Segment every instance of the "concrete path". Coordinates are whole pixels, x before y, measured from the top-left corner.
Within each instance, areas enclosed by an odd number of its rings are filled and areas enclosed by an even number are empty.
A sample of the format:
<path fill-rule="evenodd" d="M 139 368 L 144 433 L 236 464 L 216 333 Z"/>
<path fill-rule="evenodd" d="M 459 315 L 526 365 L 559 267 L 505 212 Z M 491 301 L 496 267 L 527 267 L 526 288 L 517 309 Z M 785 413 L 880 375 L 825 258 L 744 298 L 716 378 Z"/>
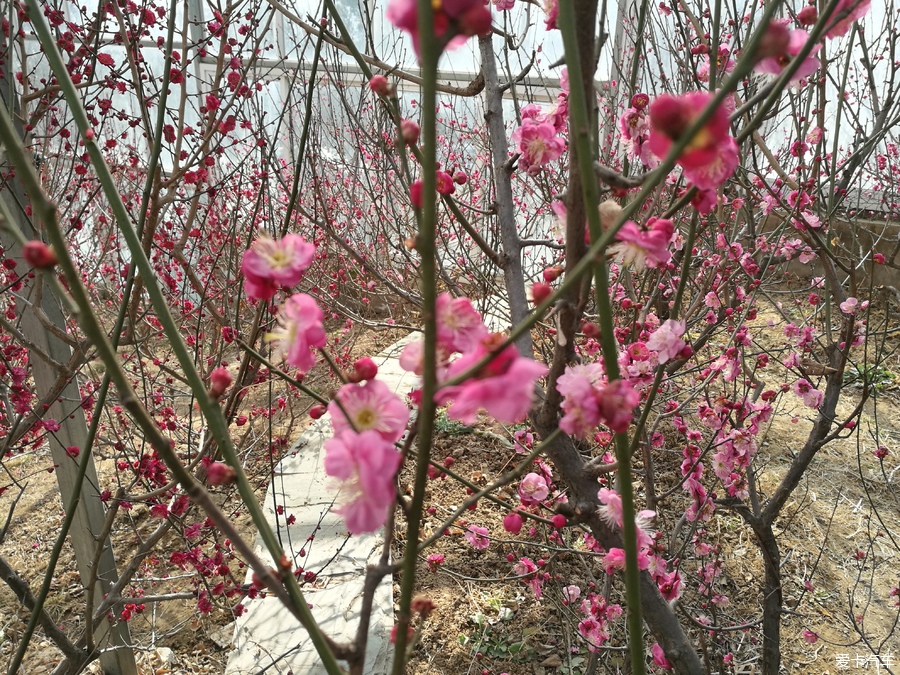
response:
<path fill-rule="evenodd" d="M 345 532 L 343 519 L 331 512 L 336 496 L 334 486 L 323 471 L 324 444 L 331 436 L 330 421 L 327 414 L 308 428 L 277 467 L 267 491 L 264 507 L 270 524 L 278 533 L 286 553 L 294 558 L 295 565 L 316 573 L 318 581 L 303 588 L 315 617 L 325 632 L 339 642 L 351 641 L 358 625 L 364 575 L 367 564 L 378 562 L 384 540 L 383 532 L 351 537 Z M 318 675 L 325 672 L 305 631 L 276 598 L 245 601 L 247 612 L 236 621 L 233 643 L 235 647 L 226 667 L 226 675 L 256 675 L 263 672 L 272 675 Z M 388 640 L 393 623 L 392 577 L 386 577 L 378 587 L 374 600 L 365 671 L 369 675 L 380 675 L 389 671 L 392 650 Z M 401 370 L 397 359 L 404 346 L 419 335 L 414 334 L 391 346 L 373 359 L 379 366 L 378 377 L 402 397 L 418 385 L 418 378 Z M 255 547 L 263 559 L 272 561 L 258 538 Z M 276 505 L 283 505 L 283 515 L 276 515 Z M 289 515 L 296 519 L 290 526 L 285 523 Z"/>

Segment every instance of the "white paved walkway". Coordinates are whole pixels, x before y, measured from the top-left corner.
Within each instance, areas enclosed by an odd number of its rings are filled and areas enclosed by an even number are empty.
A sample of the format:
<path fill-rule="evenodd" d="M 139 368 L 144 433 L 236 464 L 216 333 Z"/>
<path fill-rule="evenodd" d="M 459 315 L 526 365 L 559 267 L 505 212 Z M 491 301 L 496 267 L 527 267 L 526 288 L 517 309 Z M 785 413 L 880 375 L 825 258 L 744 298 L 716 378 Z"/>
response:
<path fill-rule="evenodd" d="M 352 640 L 357 628 L 364 575 L 367 564 L 378 562 L 384 540 L 382 532 L 351 537 L 345 532 L 342 519 L 331 512 L 335 499 L 335 490 L 323 469 L 324 443 L 331 435 L 330 421 L 327 415 L 312 424 L 300 437 L 287 457 L 280 462 L 267 491 L 265 507 L 269 522 L 277 531 L 287 554 L 294 557 L 295 565 L 317 574 L 315 586 L 305 585 L 304 591 L 313 613 L 325 632 L 339 642 Z M 318 675 L 325 672 L 305 631 L 277 599 L 269 597 L 245 602 L 248 611 L 236 622 L 233 651 L 226 669 L 226 675 L 256 675 L 260 673 L 275 675 Z M 393 624 L 392 578 L 387 576 L 377 589 L 374 601 L 365 671 L 369 675 L 388 673 L 392 651 L 388 638 Z M 418 385 L 416 377 L 403 371 L 397 359 L 404 345 L 418 336 L 414 334 L 390 347 L 373 359 L 379 366 L 378 377 L 402 397 Z M 264 559 L 271 560 L 259 538 L 254 546 Z M 283 515 L 276 516 L 276 505 L 283 505 Z M 297 519 L 289 526 L 285 523 L 289 514 Z M 314 533 L 314 541 L 306 541 Z"/>

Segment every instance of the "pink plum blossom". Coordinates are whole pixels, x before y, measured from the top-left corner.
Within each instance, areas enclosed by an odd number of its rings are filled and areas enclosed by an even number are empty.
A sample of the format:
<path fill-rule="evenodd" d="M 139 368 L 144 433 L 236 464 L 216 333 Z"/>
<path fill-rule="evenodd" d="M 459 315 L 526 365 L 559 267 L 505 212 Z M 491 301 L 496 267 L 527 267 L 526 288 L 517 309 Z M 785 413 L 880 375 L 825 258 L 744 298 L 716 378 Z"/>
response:
<path fill-rule="evenodd" d="M 602 367 L 598 364 L 568 366 L 564 374 L 557 379 L 557 391 L 563 396 L 562 409 L 564 415 L 559 422 L 559 427 L 568 434 L 578 438 L 585 438 L 599 423 L 600 419 L 599 406 L 597 402 L 595 386 L 602 376 Z"/>
<path fill-rule="evenodd" d="M 800 378 L 793 386 L 794 393 L 802 399 L 804 404 L 813 409 L 818 409 L 821 405 L 824 398 L 824 393 L 814 388 L 810 382 L 804 378 Z"/>
<path fill-rule="evenodd" d="M 522 125 L 512 133 L 511 140 L 515 143 L 520 154 L 519 167 L 531 174 L 536 174 L 542 166 L 559 158 L 565 150 L 565 141 L 557 135 L 557 129 L 552 123 L 543 121 L 538 122 L 533 118 L 525 118 Z"/>
<path fill-rule="evenodd" d="M 616 233 L 616 242 L 609 250 L 621 264 L 634 265 L 636 269 L 640 270 L 646 267 L 655 268 L 665 266 L 671 258 L 671 252 L 669 246 L 674 233 L 674 227 L 672 221 L 665 219 L 651 219 L 643 229 L 632 221 L 627 221 Z"/>
<path fill-rule="evenodd" d="M 534 385 L 537 379 L 544 376 L 548 370 L 546 366 L 520 356 L 514 346 L 508 346 L 474 377 L 468 379 L 460 385 L 445 387 L 437 392 L 436 401 L 442 405 L 449 401 L 453 401 L 447 412 L 449 417 L 467 424 L 474 424 L 478 412 L 481 408 L 501 422 L 515 423 L 524 419 L 530 409 L 534 393 Z M 449 366 L 446 377 L 450 379 L 466 371 L 492 352 L 489 346 L 503 342 L 504 336 L 495 333 L 475 349 L 463 355 Z"/>
<path fill-rule="evenodd" d="M 523 504 L 527 506 L 536 504 L 547 498 L 549 494 L 549 488 L 547 482 L 541 475 L 532 472 L 523 477 L 519 484 L 518 493 Z"/>
<path fill-rule="evenodd" d="M 871 5 L 871 0 L 839 0 L 830 20 L 833 24 L 825 34 L 825 38 L 833 38 L 842 36 L 846 34 L 853 22 L 861 18 L 867 14 Z"/>
<path fill-rule="evenodd" d="M 633 417 L 633 410 L 640 400 L 640 394 L 634 389 L 630 383 L 619 378 L 608 384 L 597 393 L 597 398 L 601 420 L 613 433 L 623 433 L 627 431 Z"/>
<path fill-rule="evenodd" d="M 730 73 L 734 65 L 734 61 L 730 58 L 731 52 L 730 48 L 725 45 L 719 45 L 716 61 L 717 65 L 716 72 L 718 80 L 721 80 L 725 74 Z M 708 82 L 710 77 L 711 59 L 707 56 L 700 65 L 697 72 L 698 81 Z"/>
<path fill-rule="evenodd" d="M 559 12 L 559 0 L 544 0 L 544 10 L 546 14 L 545 23 L 545 28 L 548 30 L 552 30 L 558 28 L 557 24 Z"/>
<path fill-rule="evenodd" d="M 475 525 L 468 525 L 464 535 L 469 544 L 477 550 L 484 550 L 488 548 L 490 544 L 489 537 L 490 533 L 487 528 Z"/>
<path fill-rule="evenodd" d="M 376 432 L 386 441 L 393 443 L 400 439 L 404 432 L 409 418 L 409 410 L 400 398 L 382 381 L 374 379 L 363 384 L 347 384 L 340 388 L 335 397 L 328 406 L 335 434 L 354 429 L 358 432 L 371 430 Z M 348 423 L 345 411 L 353 423 L 353 427 Z"/>
<path fill-rule="evenodd" d="M 581 590 L 579 586 L 575 585 L 570 585 L 563 588 L 562 593 L 564 599 L 566 603 L 571 604 L 575 602 L 579 598 L 581 594 Z"/>
<path fill-rule="evenodd" d="M 433 17 L 435 37 L 447 48 L 452 49 L 463 45 L 468 37 L 485 34 L 490 31 L 492 19 L 490 11 L 481 0 L 446 0 L 436 4 Z M 421 37 L 419 33 L 417 0 L 390 0 L 386 12 L 386 18 L 397 27 L 410 34 L 416 54 L 420 57 Z"/>
<path fill-rule="evenodd" d="M 658 353 L 658 362 L 662 364 L 677 357 L 687 344 L 682 338 L 686 327 L 685 322 L 668 319 L 651 335 L 647 342 L 647 348 Z"/>
<path fill-rule="evenodd" d="M 651 648 L 651 653 L 654 664 L 665 669 L 673 669 L 673 665 L 666 657 L 662 647 L 657 643 L 655 643 Z"/>
<path fill-rule="evenodd" d="M 784 51 L 760 60 L 756 67 L 757 72 L 776 75 L 780 74 L 794 59 L 804 47 L 809 39 L 809 33 L 802 29 L 791 30 L 788 43 Z M 821 47 L 821 44 L 816 44 L 792 76 L 791 81 L 796 82 L 814 73 L 818 68 L 819 62 L 815 55 Z"/>
<path fill-rule="evenodd" d="M 724 183 L 733 173 L 738 163 L 737 145 L 730 133 L 729 113 L 725 105 L 720 105 L 707 122 L 690 141 L 677 161 L 682 168 L 685 176 L 701 189 L 715 189 Z M 667 155 L 674 141 L 678 141 L 713 99 L 713 94 L 709 92 L 691 92 L 681 96 L 663 95 L 654 100 L 649 109 L 651 128 L 649 144 L 652 151 L 661 159 Z"/>
<path fill-rule="evenodd" d="M 274 296 L 279 287 L 290 287 L 296 285 L 312 262 L 315 252 L 315 246 L 296 234 L 289 234 L 277 241 L 265 236 L 258 238 L 244 254 L 241 266 L 248 294 L 253 298 L 260 300 L 268 300 Z"/>
<path fill-rule="evenodd" d="M 436 304 L 438 339 L 448 352 L 465 352 L 476 348 L 489 334 L 480 314 L 475 310 L 469 298 L 464 297 L 454 298 L 448 293 L 443 293 L 438 296 Z"/>
<path fill-rule="evenodd" d="M 857 311 L 859 304 L 858 298 L 853 297 L 849 297 L 839 305 L 842 312 L 848 315 L 854 315 Z"/>
<path fill-rule="evenodd" d="M 342 481 L 342 496 L 345 502 L 335 511 L 345 518 L 347 529 L 353 534 L 372 532 L 384 525 L 396 495 L 394 477 L 400 465 L 401 457 L 391 444 L 374 431 L 365 431 L 359 434 L 347 430 L 326 441 L 324 465 L 326 474 Z"/>
<path fill-rule="evenodd" d="M 266 335 L 266 339 L 277 343 L 277 351 L 281 353 L 287 363 L 303 372 L 310 370 L 315 364 L 315 357 L 310 349 L 324 347 L 326 343 L 326 335 L 322 323 L 324 314 L 311 296 L 304 294 L 293 294 L 280 308 L 277 315 L 277 328 Z"/>

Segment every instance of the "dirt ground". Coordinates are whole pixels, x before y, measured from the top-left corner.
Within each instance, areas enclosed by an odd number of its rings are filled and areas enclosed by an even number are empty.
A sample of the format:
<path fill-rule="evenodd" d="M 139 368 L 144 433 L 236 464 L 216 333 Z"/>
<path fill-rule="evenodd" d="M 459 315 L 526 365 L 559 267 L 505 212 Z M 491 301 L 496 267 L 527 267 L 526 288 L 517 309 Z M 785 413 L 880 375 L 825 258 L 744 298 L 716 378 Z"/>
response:
<path fill-rule="evenodd" d="M 888 363 L 875 397 L 865 403 L 857 433 L 831 443 L 818 454 L 809 472 L 785 508 L 776 533 L 780 536 L 786 612 L 782 625 L 784 667 L 788 673 L 838 673 L 861 664 L 877 673 L 871 653 L 894 654 L 900 650 L 897 599 L 888 596 L 899 583 L 900 515 L 897 481 L 900 476 L 900 360 Z M 580 532 L 567 528 L 562 542 L 550 539 L 544 525 L 512 537 L 501 528 L 506 509 L 484 500 L 436 542 L 433 552 L 445 557 L 434 571 L 421 559 L 417 592 L 430 597 L 437 607 L 418 635 L 410 672 L 449 675 L 468 673 L 539 675 L 613 672 L 626 659 L 621 622 L 613 626 L 608 648 L 594 656 L 585 648 L 576 628 L 581 617 L 576 605 L 564 603 L 563 588 L 572 584 L 620 598 L 622 588 L 605 575 L 597 559 L 585 552 Z M 226 605 L 201 615 L 193 598 L 152 605 L 130 622 L 142 673 L 222 673 L 228 657 L 227 642 L 219 631 L 234 619 Z M 721 510 L 708 528 L 724 552 L 721 590 L 731 601 L 715 618 L 720 624 L 752 624 L 727 636 L 735 673 L 754 673 L 761 649 L 760 629 L 762 561 L 751 534 L 738 517 Z M 37 588 L 63 514 L 48 456 L 36 453 L 6 461 L 5 468 L 29 486 L 14 510 L 0 553 Z M 435 456 L 454 458 L 453 471 L 479 486 L 520 459 L 513 449 L 509 430 L 482 425 L 474 431 L 442 418 Z M 791 392 L 777 398 L 777 413 L 761 439 L 759 479 L 763 492 L 773 491 L 812 425 L 809 412 Z M 47 609 L 56 622 L 71 635 L 83 620 L 83 595 L 68 547 L 59 563 Z M 190 590 L 189 573 L 167 559 L 183 540 L 174 536 L 147 562 L 140 575 L 147 594 Z M 430 480 L 423 536 L 429 536 L 466 496 L 466 489 L 452 480 Z M 0 584 L 0 657 L 8 659 L 29 616 L 5 586 Z M 120 561 L 155 524 L 145 509 L 134 508 L 125 525 L 112 533 Z M 38 630 L 23 673 L 49 672 L 60 657 L 55 648 Z M 512 567 L 522 555 L 542 561 L 549 576 L 540 599 Z M 464 537 L 465 522 L 489 528 L 489 548 L 477 551 Z M 397 339 L 392 333 L 354 345 L 353 352 L 374 353 Z M 678 473 L 679 453 L 659 456 L 656 470 L 663 480 L 666 471 Z M 849 414 L 859 399 L 859 392 L 849 380 L 838 413 Z M 875 429 L 891 453 L 882 463 L 873 455 Z M 100 481 L 109 480 L 115 469 L 113 458 L 99 459 Z M 289 436 L 295 431 L 276 419 L 274 433 Z M 237 520 L 240 529 L 251 537 L 252 529 L 245 518 Z M 818 634 L 815 644 L 804 641 L 804 630 Z M 10 506 L 7 495 L 0 500 L 3 514 Z M 900 672 L 900 655 L 895 657 L 893 671 Z M 499 494 L 514 500 L 512 487 Z M 404 472 L 401 487 L 412 479 Z M 697 600 L 686 596 L 685 607 Z"/>

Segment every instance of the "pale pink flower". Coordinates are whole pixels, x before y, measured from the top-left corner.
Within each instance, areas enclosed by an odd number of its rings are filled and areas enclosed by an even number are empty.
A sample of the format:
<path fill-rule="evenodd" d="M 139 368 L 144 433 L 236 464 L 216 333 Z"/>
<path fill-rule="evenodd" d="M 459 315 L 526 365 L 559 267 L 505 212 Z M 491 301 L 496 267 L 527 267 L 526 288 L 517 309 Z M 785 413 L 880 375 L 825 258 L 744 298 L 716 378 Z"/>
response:
<path fill-rule="evenodd" d="M 324 314 L 311 296 L 304 294 L 294 294 L 281 306 L 277 315 L 277 328 L 266 335 L 266 340 L 276 342 L 276 350 L 281 353 L 288 364 L 304 372 L 315 366 L 315 357 L 310 349 L 324 347 L 326 343 L 326 335 L 322 322 Z"/>
<path fill-rule="evenodd" d="M 814 409 L 818 409 L 824 399 L 824 393 L 814 388 L 810 382 L 804 378 L 800 378 L 793 386 L 794 393 L 802 399 L 805 405 Z"/>
<path fill-rule="evenodd" d="M 480 314 L 475 310 L 469 298 L 463 297 L 454 298 L 448 293 L 442 293 L 437 297 L 436 306 L 438 339 L 448 352 L 465 352 L 476 348 L 489 334 Z"/>
<path fill-rule="evenodd" d="M 570 585 L 563 588 L 562 593 L 565 600 L 568 604 L 572 604 L 580 597 L 581 593 L 581 589 L 576 585 Z"/>
<path fill-rule="evenodd" d="M 825 38 L 833 38 L 842 36 L 846 34 L 853 22 L 861 18 L 867 14 L 870 8 L 871 0 L 840 0 L 830 20 L 835 22 L 831 28 L 825 33 Z"/>
<path fill-rule="evenodd" d="M 840 303 L 840 308 L 843 313 L 850 315 L 854 315 L 857 311 L 859 304 L 858 298 L 853 297 L 848 297 L 844 302 Z"/>
<path fill-rule="evenodd" d="M 716 59 L 717 63 L 716 75 L 720 82 L 725 74 L 730 73 L 734 65 L 734 61 L 730 58 L 731 50 L 726 45 L 720 45 L 718 51 Z M 709 80 L 711 66 L 710 57 L 706 56 L 700 65 L 697 72 L 698 81 L 708 82 Z"/>
<path fill-rule="evenodd" d="M 315 252 L 315 246 L 296 234 L 289 234 L 277 241 L 264 235 L 256 240 L 244 254 L 241 266 L 249 296 L 261 300 L 267 300 L 274 296 L 279 287 L 291 287 L 299 282 L 304 272 L 311 265 Z"/>
<path fill-rule="evenodd" d="M 809 39 L 809 33 L 802 29 L 791 30 L 788 43 L 784 52 L 760 60 L 756 67 L 757 72 L 776 75 L 781 73 L 795 58 L 804 47 Z M 817 43 L 791 77 L 791 82 L 796 82 L 814 73 L 818 68 L 819 62 L 815 55 L 822 46 Z"/>
<path fill-rule="evenodd" d="M 382 381 L 374 379 L 363 384 L 347 384 L 340 388 L 335 397 L 328 405 L 335 434 L 355 430 L 359 433 L 370 430 L 374 431 L 387 441 L 394 444 L 404 433 L 409 417 L 409 410 L 402 400 Z M 348 422 L 344 410 L 353 424 L 353 428 Z"/>
<path fill-rule="evenodd" d="M 595 384 L 602 379 L 602 365 L 596 364 L 567 366 L 565 373 L 557 381 L 557 390 L 563 396 L 562 409 L 564 415 L 559 422 L 559 427 L 566 433 L 579 438 L 585 438 L 600 422 L 599 406 L 596 399 Z"/>
<path fill-rule="evenodd" d="M 441 405 L 453 401 L 447 412 L 449 417 L 467 424 L 474 424 L 478 412 L 481 408 L 501 422 L 514 423 L 522 421 L 530 409 L 533 398 L 535 381 L 547 373 L 547 367 L 529 359 L 521 357 L 514 346 L 509 346 L 498 355 L 476 376 L 456 386 L 445 387 L 438 391 L 435 399 Z M 502 342 L 505 336 L 494 334 L 474 350 L 463 355 L 449 366 L 446 379 L 450 379 L 468 370 L 491 352 L 490 345 Z"/>
<path fill-rule="evenodd" d="M 647 348 L 658 353 L 658 362 L 662 364 L 677 357 L 685 347 L 687 343 L 682 339 L 686 326 L 685 322 L 668 319 L 651 335 L 647 342 Z"/>
<path fill-rule="evenodd" d="M 597 398 L 601 420 L 613 433 L 623 433 L 627 431 L 633 417 L 633 410 L 640 400 L 640 394 L 634 389 L 630 383 L 624 380 L 619 379 L 610 383 L 597 393 Z"/>
<path fill-rule="evenodd" d="M 547 498 L 549 494 L 549 488 L 545 479 L 541 475 L 532 472 L 523 477 L 518 488 L 518 494 L 523 505 L 528 506 L 536 504 Z"/>
<path fill-rule="evenodd" d="M 345 518 L 347 529 L 353 534 L 372 532 L 384 525 L 396 494 L 394 479 L 402 458 L 391 444 L 374 431 L 365 431 L 359 434 L 346 431 L 325 442 L 324 468 L 327 475 L 343 481 L 342 492 L 344 504 L 335 511 Z"/>
<path fill-rule="evenodd" d="M 488 529 L 480 526 L 473 525 L 469 525 L 466 530 L 464 535 L 469 544 L 477 550 L 484 550 L 488 548 L 490 543 L 488 537 L 490 533 Z"/>
<path fill-rule="evenodd" d="M 506 11 L 512 9 L 515 5 L 515 0 L 493 0 L 495 7 L 500 11 Z"/>
<path fill-rule="evenodd" d="M 599 509 L 599 514 L 608 525 L 623 527 L 622 503 L 621 498 L 616 491 L 608 488 L 601 488 L 598 492 L 598 498 L 602 505 Z"/>
<path fill-rule="evenodd" d="M 511 137 L 521 155 L 519 159 L 519 167 L 525 170 L 530 174 L 536 174 L 542 166 L 559 158 L 565 149 L 565 141 L 557 135 L 557 128 L 550 122 L 537 122 L 532 119 L 525 119 L 523 125 L 515 130 Z"/>
<path fill-rule="evenodd" d="M 618 262 L 625 265 L 633 265 L 639 270 L 649 267 L 653 268 L 665 266 L 671 259 L 671 252 L 668 248 L 674 233 L 672 221 L 665 219 L 651 219 L 645 229 L 640 228 L 632 221 L 627 221 L 616 233 L 616 244 L 610 247 L 609 252 L 613 254 Z"/>

